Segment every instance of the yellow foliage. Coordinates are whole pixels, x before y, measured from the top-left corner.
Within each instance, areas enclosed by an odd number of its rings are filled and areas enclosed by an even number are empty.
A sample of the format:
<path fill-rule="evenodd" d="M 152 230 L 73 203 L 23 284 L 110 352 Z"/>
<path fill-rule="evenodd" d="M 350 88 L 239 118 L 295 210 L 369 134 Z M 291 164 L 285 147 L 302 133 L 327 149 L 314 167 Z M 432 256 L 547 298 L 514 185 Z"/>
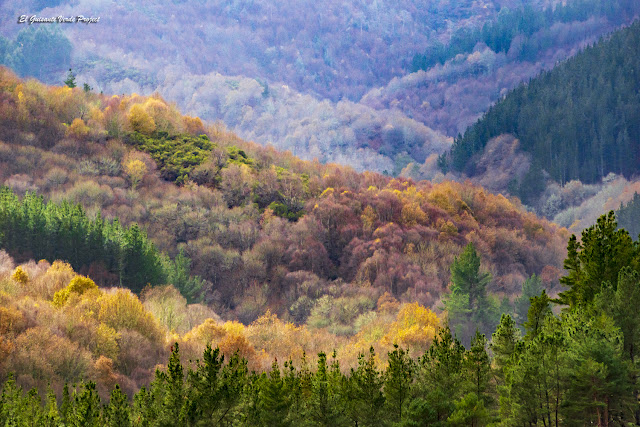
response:
<path fill-rule="evenodd" d="M 147 98 L 143 105 L 144 110 L 147 112 L 155 124 L 155 130 L 171 132 L 180 129 L 176 129 L 176 125 L 180 126 L 182 125 L 181 121 L 174 124 L 174 120 L 179 117 L 176 112 L 172 112 L 168 105 L 160 98 L 155 96 Z"/>
<path fill-rule="evenodd" d="M 98 290 L 98 286 L 89 278 L 82 276 L 75 276 L 67 286 L 54 294 L 53 301 L 53 305 L 57 307 L 61 307 L 65 305 L 72 294 L 79 296 L 84 294 L 85 292 L 93 290 Z"/>
<path fill-rule="evenodd" d="M 92 107 L 89 113 L 89 117 L 93 120 L 100 123 L 104 124 L 105 115 L 100 109 L 100 108 L 93 106 L 95 107 Z"/>
<path fill-rule="evenodd" d="M 67 128 L 66 132 L 66 136 L 81 140 L 85 138 L 89 133 L 90 129 L 84 122 L 81 118 L 75 118 L 69 127 Z"/>
<path fill-rule="evenodd" d="M 119 353 L 118 341 L 120 338 L 120 334 L 116 332 L 116 330 L 109 326 L 103 323 L 100 323 L 96 330 L 94 345 L 95 345 L 94 352 L 95 356 L 105 356 L 112 360 L 116 359 Z"/>
<path fill-rule="evenodd" d="M 378 217 L 373 207 L 369 205 L 367 205 L 364 210 L 362 216 L 361 214 L 361 219 L 363 223 L 363 227 L 367 230 L 371 231 Z"/>
<path fill-rule="evenodd" d="M 124 171 L 128 176 L 132 187 L 134 190 L 147 172 L 147 167 L 145 163 L 138 159 L 134 159 L 127 162 L 124 166 Z"/>
<path fill-rule="evenodd" d="M 386 344 L 390 344 L 397 343 L 403 346 L 407 346 L 414 351 L 420 353 L 424 352 L 433 339 L 440 322 L 436 314 L 430 310 L 416 303 L 404 304 L 396 316 L 396 321 L 391 324 L 382 342 Z"/>
<path fill-rule="evenodd" d="M 251 357 L 255 352 L 254 348 L 249 342 L 246 336 L 246 329 L 244 325 L 235 321 L 228 321 L 223 324 L 218 323 L 212 319 L 206 319 L 204 323 L 196 327 L 186 334 L 183 339 L 187 342 L 195 342 L 204 348 L 208 343 L 213 347 L 219 347 L 224 354 L 230 355 L 237 351 L 244 357 Z"/>
<path fill-rule="evenodd" d="M 333 195 L 335 191 L 334 188 L 328 187 L 320 194 L 320 197 L 327 197 Z"/>
<path fill-rule="evenodd" d="M 64 261 L 57 260 L 49 267 L 48 272 L 55 273 L 74 273 L 73 269 L 69 263 L 64 262 Z"/>
<path fill-rule="evenodd" d="M 439 218 L 436 222 L 436 228 L 442 233 L 443 233 L 448 236 L 455 236 L 458 232 L 458 228 L 449 220 L 445 220 L 441 218 Z"/>
<path fill-rule="evenodd" d="M 138 104 L 134 104 L 129 111 L 128 117 L 129 123 L 132 129 L 141 133 L 149 135 L 155 131 L 156 125 L 154 119 L 147 113 L 142 105 Z"/>
<path fill-rule="evenodd" d="M 71 281 L 68 286 L 69 292 L 74 292 L 81 295 L 88 290 L 92 289 L 96 289 L 98 288 L 94 281 L 87 277 L 83 276 L 75 276 Z"/>
<path fill-rule="evenodd" d="M 426 223 L 428 219 L 427 214 L 423 211 L 418 203 L 413 202 L 408 204 L 404 205 L 401 212 L 401 220 L 403 225 L 407 227 L 411 227 L 418 224 L 422 224 Z"/>
<path fill-rule="evenodd" d="M 53 305 L 57 307 L 61 307 L 65 305 L 69 298 L 70 294 L 69 290 L 67 288 L 61 289 L 63 290 L 58 291 L 54 294 L 53 301 Z"/>
<path fill-rule="evenodd" d="M 146 337 L 153 342 L 162 342 L 165 335 L 158 322 L 144 307 L 139 298 L 127 290 L 118 289 L 113 293 L 102 295 L 99 300 L 99 306 L 98 320 L 117 331 L 125 329 L 134 330 Z"/>
<path fill-rule="evenodd" d="M 29 281 L 29 277 L 27 273 L 22 267 L 18 266 L 14 271 L 11 277 L 14 281 L 22 285 L 26 285 Z"/>

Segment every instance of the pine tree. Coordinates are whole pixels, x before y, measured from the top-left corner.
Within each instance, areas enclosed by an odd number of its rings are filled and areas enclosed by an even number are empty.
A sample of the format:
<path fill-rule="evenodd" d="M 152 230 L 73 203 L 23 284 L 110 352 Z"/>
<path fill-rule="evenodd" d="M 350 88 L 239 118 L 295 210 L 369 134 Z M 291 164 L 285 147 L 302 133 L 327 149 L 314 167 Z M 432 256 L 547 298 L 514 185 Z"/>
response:
<path fill-rule="evenodd" d="M 493 363 L 495 367 L 495 374 L 497 379 L 498 385 L 505 385 L 505 370 L 513 362 L 513 358 L 517 350 L 517 344 L 519 340 L 519 330 L 516 325 L 511 316 L 507 314 L 503 314 L 495 332 L 492 335 L 492 340 L 490 346 L 493 356 Z"/>
<path fill-rule="evenodd" d="M 623 360 L 622 345 L 619 331 L 608 316 L 592 317 L 584 310 L 575 310 L 563 317 L 563 325 L 565 329 L 567 362 L 565 366 L 567 382 L 565 396 L 561 411 L 565 418 L 579 424 L 613 425 L 615 419 L 633 419 L 633 414 L 631 402 L 636 403 L 636 396 L 632 394 L 633 387 L 628 364 Z"/>
<path fill-rule="evenodd" d="M 459 341 L 452 336 L 450 328 L 446 325 L 440 329 L 431 346 L 421 359 L 417 370 L 412 392 L 412 401 L 408 408 L 405 423 L 409 425 L 442 425 L 454 411 L 456 401 L 462 396 L 463 382 L 462 371 L 465 349 Z"/>
<path fill-rule="evenodd" d="M 340 406 L 342 402 L 338 387 L 340 383 L 335 381 L 336 379 L 335 374 L 341 377 L 339 370 L 331 372 L 327 362 L 327 355 L 322 352 L 318 354 L 318 367 L 312 379 L 311 389 L 312 393 L 307 406 L 307 413 L 314 425 L 322 426 L 326 427 L 343 424 L 344 418 Z"/>
<path fill-rule="evenodd" d="M 522 293 L 515 301 L 514 313 L 519 326 L 523 326 L 526 321 L 530 305 L 531 305 L 531 298 L 540 295 L 543 290 L 542 283 L 539 277 L 534 274 L 525 280 L 522 285 Z"/>
<path fill-rule="evenodd" d="M 160 378 L 164 386 L 164 398 L 161 412 L 159 415 L 160 425 L 173 425 L 177 422 L 182 422 L 185 417 L 183 410 L 185 403 L 184 369 L 180 361 L 179 343 L 174 343 L 167 367 L 167 373 L 157 371 L 156 376 Z"/>
<path fill-rule="evenodd" d="M 264 425 L 271 426 L 287 426 L 291 424 L 288 419 L 290 399 L 276 359 L 273 363 L 271 370 L 267 376 L 264 376 L 260 384 L 259 402 L 258 407 L 260 411 L 260 417 Z"/>
<path fill-rule="evenodd" d="M 76 85 L 76 80 L 75 75 L 72 71 L 72 69 L 70 68 L 67 75 L 67 79 L 64 82 L 66 86 L 73 89 L 74 88 L 78 85 Z"/>
<path fill-rule="evenodd" d="M 71 414 L 72 406 L 71 402 L 71 398 L 68 385 L 69 384 L 65 383 L 63 390 L 61 406 L 60 407 L 60 416 L 63 423 L 67 423 Z"/>
<path fill-rule="evenodd" d="M 415 368 L 413 360 L 409 357 L 408 352 L 398 347 L 398 345 L 394 343 L 394 350 L 388 353 L 388 365 L 384 379 L 384 392 L 386 411 L 391 421 L 398 424 L 403 418 L 403 412 L 408 404 L 410 397 L 410 392 Z"/>
<path fill-rule="evenodd" d="M 96 427 L 100 426 L 101 411 L 100 410 L 100 399 L 96 390 L 96 384 L 90 381 L 84 384 L 83 384 L 81 393 L 74 393 L 73 408 L 70 420 L 71 420 L 70 425 L 77 426 Z"/>
<path fill-rule="evenodd" d="M 56 427 L 60 425 L 62 421 L 60 415 L 55 394 L 50 386 L 47 392 L 45 409 L 43 415 L 43 425 L 52 427 Z"/>
<path fill-rule="evenodd" d="M 347 412 L 352 422 L 358 425 L 367 426 L 379 425 L 384 407 L 385 398 L 382 392 L 383 380 L 381 373 L 376 370 L 375 363 L 375 352 L 373 346 L 369 350 L 368 358 L 364 353 L 360 353 L 358 357 L 358 369 L 351 369 L 351 374 L 347 381 L 346 388 Z"/>
<path fill-rule="evenodd" d="M 548 297 L 544 289 L 541 294 L 538 296 L 531 298 L 531 304 L 527 316 L 527 321 L 523 324 L 527 333 L 526 338 L 529 339 L 536 337 L 542 327 L 546 317 L 552 314 L 550 304 L 551 301 Z"/>
<path fill-rule="evenodd" d="M 568 246 L 568 253 L 564 268 L 570 271 L 568 275 L 560 279 L 561 283 L 570 289 L 559 294 L 559 302 L 571 306 L 583 306 L 591 303 L 596 295 L 600 292 L 603 283 L 607 282 L 616 287 L 619 272 L 625 266 L 631 265 L 636 252 L 633 242 L 626 230 L 617 230 L 617 224 L 613 210 L 597 219 L 597 223 L 583 231 L 581 242 L 577 242 L 575 236 L 571 237 Z"/>
<path fill-rule="evenodd" d="M 477 331 L 476 334 L 472 340 L 470 349 L 466 352 L 463 364 L 465 371 L 466 380 L 468 384 L 467 389 L 476 395 L 483 402 L 485 406 L 489 406 L 492 402 L 491 380 L 492 374 L 489 356 L 486 350 L 487 346 L 487 341 L 485 335 Z"/>
<path fill-rule="evenodd" d="M 467 343 L 471 338 L 475 329 L 487 332 L 491 331 L 497 322 L 496 315 L 496 305 L 487 294 L 486 287 L 491 280 L 491 274 L 480 271 L 480 258 L 475 249 L 473 243 L 469 243 L 464 249 L 460 256 L 455 258 L 451 266 L 451 293 L 445 301 L 445 306 L 448 310 L 450 327 Z"/>
<path fill-rule="evenodd" d="M 112 392 L 111 392 L 109 404 L 104 408 L 103 413 L 104 425 L 111 427 L 123 427 L 132 426 L 131 421 L 130 410 L 127 397 L 117 384 Z"/>

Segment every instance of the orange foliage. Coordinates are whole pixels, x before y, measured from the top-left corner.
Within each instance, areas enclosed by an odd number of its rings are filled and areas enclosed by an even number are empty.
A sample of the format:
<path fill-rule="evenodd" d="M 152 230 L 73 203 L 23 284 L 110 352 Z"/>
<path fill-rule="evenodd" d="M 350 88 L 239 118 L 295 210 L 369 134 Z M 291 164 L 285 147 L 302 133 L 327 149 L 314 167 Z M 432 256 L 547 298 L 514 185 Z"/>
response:
<path fill-rule="evenodd" d="M 399 309 L 399 302 L 392 296 L 387 292 L 381 295 L 377 302 L 377 311 L 383 314 L 387 314 L 395 312 Z"/>
<path fill-rule="evenodd" d="M 183 117 L 183 121 L 186 132 L 194 135 L 203 134 L 205 131 L 204 126 L 200 118 L 196 117 L 192 117 L 187 115 Z"/>
<path fill-rule="evenodd" d="M 78 382 L 86 377 L 91 367 L 91 359 L 89 353 L 82 349 L 78 345 L 67 338 L 56 335 L 44 327 L 39 326 L 28 330 L 16 338 L 14 350 L 9 357 L 6 366 L 7 370 L 29 376 L 37 384 L 43 385 L 50 381 L 61 380 L 68 382 Z"/>
<path fill-rule="evenodd" d="M 238 322 L 230 321 L 223 323 L 218 323 L 212 319 L 207 319 L 204 323 L 196 327 L 190 331 L 183 337 L 183 341 L 192 345 L 196 343 L 196 348 L 200 351 L 208 344 L 219 347 L 224 354 L 228 356 L 238 351 L 241 356 L 253 361 L 255 354 L 255 349 L 247 339 L 245 326 Z"/>
<path fill-rule="evenodd" d="M 94 368 L 98 382 L 107 390 L 112 390 L 115 386 L 118 379 L 114 371 L 114 366 L 113 361 L 109 358 L 104 356 L 100 356 L 94 364 Z"/>
<path fill-rule="evenodd" d="M 6 335 L 19 333 L 25 326 L 25 320 L 23 315 L 20 311 L 13 307 L 0 306 L 0 335 Z"/>

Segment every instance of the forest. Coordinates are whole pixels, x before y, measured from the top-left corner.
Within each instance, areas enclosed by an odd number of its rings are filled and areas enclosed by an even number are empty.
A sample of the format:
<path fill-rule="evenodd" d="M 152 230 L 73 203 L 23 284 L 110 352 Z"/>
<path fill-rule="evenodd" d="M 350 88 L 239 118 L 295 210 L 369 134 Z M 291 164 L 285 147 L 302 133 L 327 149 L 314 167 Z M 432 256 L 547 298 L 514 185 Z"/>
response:
<path fill-rule="evenodd" d="M 532 282 L 525 286 L 531 299 L 521 306 L 527 318 L 519 325 L 511 315 L 503 313 L 491 336 L 477 330 L 466 347 L 434 314 L 417 307 L 404 306 L 398 313 L 398 320 L 420 327 L 419 317 L 430 317 L 428 350 L 414 357 L 410 346 L 397 345 L 403 335 L 416 333 L 402 328 L 383 362 L 373 346 L 358 351 L 357 360 L 347 370 L 340 353 L 320 351 L 313 358 L 304 351 L 296 357 L 274 358 L 269 368 L 256 372 L 245 357 L 253 348 L 237 337 L 230 353 L 228 333 L 220 336 L 210 318 L 182 338 L 188 343 L 206 337 L 204 349 L 193 358 L 185 358 L 184 345 L 174 340 L 166 367 L 156 367 L 152 381 L 134 394 L 123 391 L 112 360 L 101 354 L 94 366 L 96 382 L 74 372 L 80 382 L 66 383 L 58 393 L 49 385 L 41 396 L 35 387 L 26 392 L 11 373 L 5 380 L 0 399 L 0 422 L 11 425 L 151 425 L 225 425 L 430 425 L 463 426 L 506 425 L 626 425 L 640 422 L 636 352 L 640 317 L 636 309 L 640 301 L 638 286 L 638 248 L 625 229 L 618 230 L 613 211 L 583 232 L 580 241 L 572 234 L 564 264 L 567 274 L 560 279 L 567 289 L 553 299 Z M 98 308 L 97 353 L 126 357 L 120 345 L 128 327 L 152 337 L 158 326 L 139 304 L 125 303 L 126 298 L 138 300 L 129 293 L 100 291 L 91 280 L 77 275 L 68 286 L 54 293 L 53 304 L 43 302 L 42 311 L 60 310 L 80 322 L 95 321 L 95 314 L 78 318 L 70 313 Z M 472 317 L 480 315 L 487 274 L 481 272 L 471 244 L 451 267 L 454 297 L 465 294 L 468 302 L 473 294 L 477 304 L 465 312 Z M 53 283 L 65 283 L 60 274 L 71 273 L 62 263 L 55 263 L 46 271 L 47 279 L 32 282 L 19 266 L 10 278 L 23 295 L 41 292 Z M 30 318 L 22 318 L 26 306 L 36 306 L 28 297 L 19 309 L 3 306 L 0 314 L 6 319 L 1 350 L 12 352 L 5 339 L 24 329 Z M 61 338 L 38 326 L 21 333 L 33 340 L 38 333 L 41 343 L 62 349 Z M 24 369 L 36 360 L 25 343 L 15 348 L 23 357 L 6 359 L 10 368 Z M 279 321 L 268 316 L 240 332 L 257 328 L 253 340 L 273 329 Z M 67 373 L 72 364 L 60 360 L 59 373 Z M 284 335 L 297 334 L 296 327 L 284 326 Z M 32 375 L 49 366 L 40 362 Z M 385 311 L 390 301 L 378 305 Z M 40 312 L 35 318 L 52 316 Z M 450 321 L 457 317 L 449 310 Z M 66 298 L 57 297 L 66 290 Z"/>
<path fill-rule="evenodd" d="M 26 7 L 35 14 L 104 14 L 101 26 L 14 25 L 0 27 L 0 425 L 94 426 L 245 425 L 274 426 L 525 426 L 640 425 L 638 358 L 640 287 L 640 188 L 635 163 L 640 137 L 638 56 L 640 3 L 630 0 L 509 0 L 324 2 L 216 1 L 208 2 L 134 1 L 125 6 L 102 0 L 76 2 L 19 0 L 0 4 L 0 14 L 11 16 Z"/>
<path fill-rule="evenodd" d="M 241 417 L 235 404 L 258 395 L 266 375 L 296 378 L 303 369 L 311 382 L 312 367 L 336 350 L 334 375 L 375 365 L 376 384 L 382 386 L 381 373 L 394 351 L 417 362 L 449 324 L 461 349 L 475 341 L 476 330 L 488 337 L 500 322 L 500 313 L 510 313 L 517 329 L 524 325 L 530 298 L 544 288 L 557 295 L 567 232 L 523 210 L 518 200 L 492 194 L 473 184 L 416 182 L 319 162 L 310 162 L 244 141 L 220 125 L 207 125 L 197 118 L 183 115 L 160 96 L 106 96 L 78 86 L 72 71 L 64 88 L 21 79 L 3 67 L 0 71 L 0 179 L 4 187 L 0 192 L 0 378 L 4 383 L 0 414 L 13 422 L 30 412 L 43 424 L 49 415 L 73 426 L 106 421 L 100 401 L 106 403 L 115 384 L 125 418 L 161 425 L 166 415 L 137 415 L 124 396 L 164 400 L 156 368 L 171 360 L 171 370 L 177 372 L 178 349 L 189 382 L 208 343 L 213 349 L 202 357 L 217 359 L 221 369 L 233 369 L 241 395 L 233 398 L 226 416 Z M 47 391 L 50 413 L 36 407 L 37 391 L 22 395 L 21 389 Z M 275 360 L 288 363 L 280 374 L 269 368 Z M 350 414 L 340 409 L 341 417 L 359 417 L 363 407 Z M 201 415 L 184 413 L 194 425 Z"/>
<path fill-rule="evenodd" d="M 473 156 L 482 151 L 490 138 L 507 133 L 515 135 L 520 141 L 522 150 L 532 155 L 532 167 L 516 193 L 524 199 L 538 196 L 544 188 L 543 169 L 555 181 L 562 184 L 574 179 L 587 183 L 597 182 L 611 172 L 629 177 L 637 173 L 637 142 L 640 138 L 640 118 L 638 114 L 638 57 L 635 53 L 639 42 L 640 24 L 636 23 L 626 29 L 616 32 L 599 43 L 589 47 L 574 57 L 511 92 L 487 111 L 485 115 L 454 142 L 450 155 L 442 157 L 442 165 L 473 175 Z"/>
<path fill-rule="evenodd" d="M 469 184 L 419 182 L 296 159 L 291 155 L 246 142 L 218 126 L 204 126 L 199 119 L 182 115 L 159 96 L 103 96 L 80 88 L 48 87 L 34 81 L 21 81 L 6 70 L 2 75 L 1 127 L 5 140 L 0 146 L 0 182 L 12 190 L 6 194 L 6 226 L 23 227 L 6 230 L 7 252 L 18 261 L 64 259 L 83 275 L 92 271 L 98 284 L 105 285 L 108 277 L 128 277 L 126 266 L 117 261 L 129 247 L 126 229 L 135 231 L 151 270 L 129 284 L 136 292 L 147 284 L 162 284 L 168 276 L 194 276 L 194 281 L 171 279 L 191 302 L 206 302 L 221 316 L 236 318 L 248 324 L 268 310 L 302 324 L 336 302 L 346 305 L 345 312 L 326 315 L 330 330 L 353 334 L 357 318 L 370 312 L 385 291 L 400 301 L 416 301 L 430 308 L 447 293 L 450 263 L 472 242 L 482 258 L 483 268 L 493 275 L 488 288 L 498 299 L 513 298 L 530 275 L 540 276 L 549 289 L 558 287 L 567 232 L 522 210 L 519 203 Z M 58 238 L 66 220 L 79 225 L 78 244 L 97 251 L 82 250 L 82 259 L 66 258 L 78 248 L 61 245 L 55 253 L 37 242 Z M 21 230 L 49 233 L 30 244 L 19 239 Z M 100 236 L 91 230 L 98 225 L 104 230 Z M 76 213 L 68 218 L 65 209 Z"/>
<path fill-rule="evenodd" d="M 332 2 L 320 8 L 312 2 L 289 4 L 260 1 L 179 3 L 172 1 L 132 2 L 129 9 L 104 1 L 80 2 L 81 12 L 105 17 L 99 26 L 61 26 L 59 32 L 39 26 L 8 25 L 0 29 L 7 47 L 3 60 L 0 46 L 0 61 L 23 77 L 34 76 L 50 84 L 61 82 L 71 66 L 81 82 L 109 94 L 139 93 L 149 95 L 157 92 L 189 114 L 213 122 L 220 120 L 242 138 L 289 151 L 305 159 L 349 165 L 359 171 L 370 170 L 398 176 L 409 163 L 422 164 L 432 154 L 440 155 L 449 149 L 453 138 L 460 134 L 508 90 L 575 54 L 582 46 L 632 21 L 639 8 L 636 1 L 567 1 L 567 7 L 540 0 L 433 1 L 417 5 L 410 1 L 394 2 L 378 0 L 370 3 L 352 2 Z M 482 30 L 486 25 L 502 46 L 473 39 L 471 49 L 423 71 L 412 72 L 412 57 L 438 43 L 450 47 L 450 41 Z M 18 0 L 0 4 L 0 13 L 17 16 L 41 6 L 40 14 L 78 14 L 78 8 L 64 4 Z M 534 18 L 551 15 L 555 16 L 527 38 L 502 25 L 526 6 Z M 21 58 L 35 58 L 46 47 L 60 55 L 50 65 L 37 62 L 22 65 Z M 531 46 L 525 58 L 518 52 L 524 45 Z M 156 29 L 139 35 L 136 26 Z M 194 31 L 184 32 L 184 26 L 193 26 Z"/>
<path fill-rule="evenodd" d="M 554 8 L 536 9 L 529 4 L 512 10 L 507 7 L 501 9 L 496 20 L 485 23 L 481 28 L 470 30 L 464 27 L 458 29 L 451 37 L 449 44 L 436 43 L 432 46 L 422 55 L 415 55 L 412 61 L 412 71 L 427 70 L 438 64 L 443 64 L 460 54 L 471 53 L 477 43 L 483 43 L 496 53 L 508 53 L 516 36 L 521 38 L 516 54 L 517 59 L 533 62 L 537 57 L 539 51 L 545 48 L 540 38 L 535 39 L 532 36 L 544 29 L 549 30 L 555 23 L 583 22 L 594 16 L 605 16 L 610 20 L 617 23 L 624 23 L 623 17 L 633 15 L 638 9 L 637 2 L 626 0 L 616 0 L 608 2 L 602 2 L 598 0 L 580 0 L 571 2 L 558 4 Z"/>

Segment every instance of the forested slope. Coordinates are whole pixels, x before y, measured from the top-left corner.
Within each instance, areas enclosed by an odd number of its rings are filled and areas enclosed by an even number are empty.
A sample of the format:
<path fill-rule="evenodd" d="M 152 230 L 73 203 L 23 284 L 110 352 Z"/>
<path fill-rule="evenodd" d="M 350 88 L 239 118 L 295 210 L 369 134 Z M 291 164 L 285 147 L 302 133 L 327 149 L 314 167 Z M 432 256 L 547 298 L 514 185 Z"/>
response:
<path fill-rule="evenodd" d="M 611 172 L 629 177 L 638 172 L 638 142 L 640 138 L 640 86 L 640 62 L 637 52 L 640 41 L 640 22 L 617 32 L 556 67 L 514 90 L 494 106 L 460 138 L 454 142 L 448 164 L 454 169 L 474 175 L 474 156 L 483 150 L 489 139 L 508 132 L 519 138 L 522 150 L 532 155 L 531 179 L 541 181 L 543 169 L 558 183 L 565 183 L 576 178 L 586 183 L 596 182 Z"/>
<path fill-rule="evenodd" d="M 380 356 L 370 359 L 379 369 L 397 342 L 414 358 L 425 352 L 443 324 L 442 308 L 447 309 L 447 319 L 465 343 L 471 342 L 476 327 L 486 334 L 493 330 L 503 312 L 510 312 L 522 326 L 529 296 L 544 288 L 557 295 L 567 233 L 523 210 L 517 203 L 469 184 L 416 182 L 307 161 L 247 142 L 217 126 L 206 126 L 197 118 L 182 115 L 159 96 L 106 96 L 78 88 L 46 86 L 34 80 L 21 80 L 5 68 L 0 68 L 0 184 L 0 272 L 0 377 L 4 382 L 12 372 L 19 386 L 44 390 L 50 383 L 55 395 L 64 396 L 63 385 L 93 380 L 79 400 L 105 398 L 116 382 L 130 395 L 152 380 L 155 368 L 171 353 L 170 343 L 178 342 L 183 356 L 195 361 L 208 343 L 218 347 L 228 360 L 237 349 L 251 369 L 266 370 L 273 360 L 293 360 L 303 370 L 305 351 L 313 365 L 319 352 L 337 349 L 343 368 L 360 366 L 359 352 L 373 346 Z M 0 403 L 3 420 L 22 414 L 26 404 L 8 380 Z M 238 388 L 248 385 L 239 373 Z"/>
<path fill-rule="evenodd" d="M 359 174 L 348 168 L 302 161 L 294 157 L 248 143 L 217 127 L 205 128 L 199 119 L 181 115 L 159 97 L 120 96 L 106 97 L 77 88 L 46 87 L 34 81 L 20 81 L 4 69 L 2 79 L 0 180 L 18 194 L 35 191 L 49 200 L 82 204 L 90 221 L 99 212 L 106 221 L 118 220 L 126 228 L 137 222 L 160 252 L 175 260 L 172 269 L 201 278 L 196 282 L 172 279 L 188 298 L 206 302 L 222 315 L 251 322 L 267 309 L 301 323 L 324 312 L 332 330 L 354 333 L 356 317 L 370 310 L 385 291 L 402 301 L 418 301 L 432 308 L 448 290 L 450 262 L 472 241 L 482 256 L 484 268 L 494 274 L 488 289 L 508 298 L 519 292 L 522 282 L 532 274 L 542 275 L 548 288 L 556 287 L 563 254 L 563 233 L 554 226 L 520 209 L 519 205 L 469 184 L 416 182 L 394 179 L 371 173 Z M 45 256 L 52 262 L 61 255 L 46 252 L 46 246 L 31 248 L 31 256 Z M 20 244 L 6 248 L 21 262 L 30 254 Z M 349 307 L 346 313 L 326 315 L 325 310 L 340 301 Z M 105 275 L 121 274 L 106 257 Z M 91 270 L 91 261 L 73 264 L 81 273 Z M 31 222 L 24 223 L 29 233 L 37 233 L 37 227 Z M 15 230 L 6 237 L 19 244 Z M 16 221 L 25 218 L 16 207 Z"/>
<path fill-rule="evenodd" d="M 477 331 L 467 348 L 429 311 L 411 303 L 400 308 L 395 321 L 379 322 L 397 309 L 390 300 L 379 301 L 378 348 L 357 350 L 357 360 L 344 355 L 371 342 L 372 330 L 330 355 L 317 348 L 335 343 L 320 335 L 281 322 L 269 313 L 247 328 L 231 322 L 221 324 L 210 318 L 180 338 L 173 334 L 165 338 L 172 346 L 161 345 L 163 328 L 148 310 L 165 305 L 172 288 L 150 290 L 143 305 L 127 291 L 98 289 L 90 279 L 77 276 L 62 262 L 47 267 L 44 262 L 27 266 L 33 277 L 19 266 L 7 280 L 7 259 L 3 256 L 0 275 L 0 316 L 10 321 L 1 323 L 0 352 L 0 377 L 4 380 L 0 400 L 0 421 L 6 424 L 113 426 L 149 425 L 200 425 L 215 421 L 232 425 L 347 425 L 381 426 L 402 424 L 480 426 L 497 424 L 563 426 L 582 424 L 613 425 L 639 423 L 640 413 L 637 397 L 638 378 L 633 372 L 637 359 L 640 293 L 638 289 L 638 249 L 625 230 L 617 230 L 613 211 L 583 232 L 580 242 L 573 236 L 569 239 L 564 291 L 555 300 L 531 283 L 525 287 L 533 298 L 522 307 L 526 315 L 522 334 L 512 316 L 504 313 L 490 339 Z M 167 366 L 156 365 L 151 383 L 136 392 L 136 386 L 149 380 L 153 362 L 169 355 Z M 255 352 L 254 344 L 268 344 L 271 354 Z M 192 321 L 197 312 L 193 306 L 186 308 Z M 264 363 L 276 353 L 285 357 L 274 357 L 269 369 Z M 461 283 L 472 283 L 472 277 L 460 275 Z M 3 379 L 3 367 L 16 373 Z M 418 358 L 405 348 L 420 349 Z M 554 314 L 553 305 L 562 306 L 560 314 Z M 68 335 L 55 328 L 64 324 Z"/>
<path fill-rule="evenodd" d="M 78 75 L 79 84 L 86 83 L 98 90 L 113 94 L 158 92 L 188 113 L 212 121 L 220 120 L 243 138 L 291 152 L 303 158 L 350 165 L 359 170 L 370 170 L 398 175 L 408 163 L 422 164 L 428 156 L 444 153 L 456 137 L 506 91 L 573 54 L 586 43 L 630 21 L 640 8 L 635 0 L 575 0 L 564 2 L 510 0 L 438 2 L 329 2 L 320 7 L 312 2 L 213 2 L 209 3 L 131 2 L 127 8 L 105 1 L 82 1 L 76 5 L 22 0 L 0 4 L 0 12 L 8 16 L 30 13 L 47 16 L 84 14 L 103 17 L 98 25 L 9 25 L 0 29 L 6 40 L 0 41 L 0 61 L 24 76 L 35 76 L 50 83 L 61 83 L 70 65 Z M 414 72 L 412 57 L 428 50 L 446 53 L 420 66 L 427 69 Z M 144 26 L 148 31 L 136 31 L 137 26 Z"/>

